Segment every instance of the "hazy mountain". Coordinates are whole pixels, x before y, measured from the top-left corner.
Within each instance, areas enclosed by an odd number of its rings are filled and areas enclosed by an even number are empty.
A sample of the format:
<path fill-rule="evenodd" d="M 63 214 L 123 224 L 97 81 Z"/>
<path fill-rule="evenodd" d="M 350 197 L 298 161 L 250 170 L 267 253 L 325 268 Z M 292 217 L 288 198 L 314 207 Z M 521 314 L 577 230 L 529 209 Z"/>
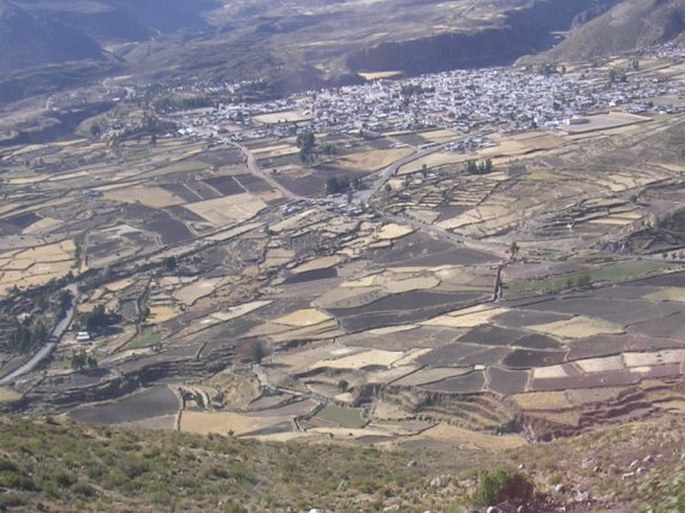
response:
<path fill-rule="evenodd" d="M 47 0 L 12 0 L 28 12 L 38 17 L 43 17 L 57 20 L 65 24 L 76 27 L 102 43 L 114 41 L 142 41 L 160 33 L 169 32 L 181 29 L 201 27 L 207 25 L 202 17 L 202 13 L 218 8 L 220 4 L 213 0 L 65 0 L 58 2 Z"/>
<path fill-rule="evenodd" d="M 565 40 L 550 51 L 538 57 L 538 60 L 577 60 L 590 59 L 600 56 L 632 51 L 678 38 L 685 30 L 685 0 L 623 0 L 623 1 L 570 32 Z"/>
<path fill-rule="evenodd" d="M 52 19 L 34 16 L 10 1 L 0 0 L 0 64 L 0 72 L 4 73 L 20 69 L 42 65 L 76 60 L 93 59 L 103 59 L 104 55 L 98 43 L 79 30 Z"/>
<path fill-rule="evenodd" d="M 472 2 L 465 0 L 35 0 L 0 0 L 3 13 L 0 22 L 0 73 L 46 64 L 104 58 L 103 46 L 119 58 L 117 71 L 142 80 L 219 78 L 233 80 L 261 78 L 271 85 L 276 94 L 325 85 L 335 85 L 360 80 L 356 73 L 393 70 L 408 75 L 449 69 L 510 64 L 525 54 L 534 55 L 552 48 L 568 30 L 565 40 L 540 58 L 546 60 L 580 59 L 637 48 L 673 38 L 684 29 L 685 0 L 499 0 L 495 2 Z M 0 100 L 15 99 L 41 90 L 25 75 L 0 78 Z M 112 60 L 103 72 L 112 72 Z M 68 84 L 79 77 L 71 73 Z"/>

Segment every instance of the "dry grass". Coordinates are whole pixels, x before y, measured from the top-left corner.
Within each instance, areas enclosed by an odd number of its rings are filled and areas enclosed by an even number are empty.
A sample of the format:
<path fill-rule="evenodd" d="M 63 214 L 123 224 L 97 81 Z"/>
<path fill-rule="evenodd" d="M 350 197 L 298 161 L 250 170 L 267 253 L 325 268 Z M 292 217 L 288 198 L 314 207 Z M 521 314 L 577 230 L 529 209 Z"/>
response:
<path fill-rule="evenodd" d="M 180 312 L 179 309 L 174 306 L 168 305 L 156 305 L 150 307 L 150 316 L 148 320 L 149 323 L 154 325 L 163 323 L 174 318 L 178 316 Z"/>
<path fill-rule="evenodd" d="M 572 407 L 572 403 L 568 399 L 565 392 L 531 392 L 512 396 L 511 399 L 521 408 L 525 410 L 551 410 L 564 409 Z"/>
<path fill-rule="evenodd" d="M 386 351 L 374 349 L 349 356 L 342 357 L 334 360 L 325 360 L 317 362 L 311 366 L 312 370 L 320 368 L 357 370 L 372 366 L 377 366 L 388 367 L 405 356 L 405 353 L 400 351 Z"/>
<path fill-rule="evenodd" d="M 415 437 L 417 439 L 429 439 L 453 443 L 470 445 L 478 448 L 490 451 L 503 451 L 518 448 L 528 445 L 525 439 L 518 435 L 504 435 L 500 436 L 490 435 L 483 433 L 471 431 L 446 424 L 439 424 L 434 427 L 427 430 Z"/>
<path fill-rule="evenodd" d="M 335 160 L 332 164 L 340 169 L 349 170 L 372 171 L 384 168 L 397 161 L 413 153 L 413 150 L 409 148 L 398 148 L 400 149 L 377 150 L 373 150 L 351 154 Z"/>
<path fill-rule="evenodd" d="M 290 110 L 288 111 L 284 111 L 258 115 L 253 117 L 253 120 L 263 124 L 289 123 L 312 119 L 311 115 L 307 115 L 297 110 Z"/>
<path fill-rule="evenodd" d="M 606 321 L 584 316 L 578 316 L 570 319 L 535 325 L 531 325 L 526 328 L 553 336 L 572 339 L 578 339 L 601 335 L 620 334 L 624 332 L 622 328 Z"/>
<path fill-rule="evenodd" d="M 278 417 L 252 416 L 230 412 L 199 412 L 185 411 L 181 413 L 180 426 L 180 430 L 183 432 L 206 435 L 211 434 L 227 434 L 232 433 L 238 436 L 254 431 L 270 427 L 290 419 L 287 417 Z"/>
<path fill-rule="evenodd" d="M 428 326 L 443 326 L 457 328 L 473 328 L 489 322 L 493 317 L 510 311 L 506 308 L 500 307 L 492 308 L 487 305 L 479 305 L 455 311 L 444 315 L 438 316 L 422 323 Z"/>
<path fill-rule="evenodd" d="M 0 404 L 5 404 L 15 402 L 21 399 L 24 396 L 13 388 L 1 386 L 0 389 Z"/>
<path fill-rule="evenodd" d="M 289 326 L 302 327 L 312 326 L 331 320 L 331 316 L 316 309 L 311 308 L 309 309 L 304 309 L 296 311 L 275 320 L 274 321 L 275 323 Z"/>
<path fill-rule="evenodd" d="M 383 226 L 380 231 L 376 234 L 378 239 L 385 240 L 395 240 L 410 234 L 414 232 L 415 230 L 409 226 L 405 226 L 393 223 L 390 223 Z"/>
<path fill-rule="evenodd" d="M 152 208 L 162 208 L 187 203 L 184 199 L 175 195 L 162 187 L 146 186 L 136 186 L 134 187 L 127 187 L 109 190 L 104 193 L 104 197 L 109 200 L 127 203 L 139 203 Z"/>
<path fill-rule="evenodd" d="M 267 206 L 259 197 L 245 193 L 203 201 L 185 205 L 185 208 L 202 217 L 212 224 L 218 227 L 223 227 L 237 222 L 246 221 L 253 217 Z"/>

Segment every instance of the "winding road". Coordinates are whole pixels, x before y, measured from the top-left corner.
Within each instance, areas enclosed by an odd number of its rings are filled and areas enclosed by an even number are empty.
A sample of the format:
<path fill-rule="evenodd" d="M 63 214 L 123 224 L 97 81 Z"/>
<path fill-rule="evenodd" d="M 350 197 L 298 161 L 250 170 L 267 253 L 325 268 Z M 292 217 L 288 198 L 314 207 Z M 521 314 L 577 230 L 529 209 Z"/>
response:
<path fill-rule="evenodd" d="M 4 385 L 12 382 L 21 376 L 30 372 L 36 368 L 43 360 L 49 356 L 56 347 L 59 341 L 71 323 L 74 315 L 78 290 L 77 284 L 70 284 L 64 288 L 70 291 L 73 297 L 71 305 L 64 316 L 51 332 L 44 344 L 29 360 L 20 367 L 0 379 L 0 385 Z"/>

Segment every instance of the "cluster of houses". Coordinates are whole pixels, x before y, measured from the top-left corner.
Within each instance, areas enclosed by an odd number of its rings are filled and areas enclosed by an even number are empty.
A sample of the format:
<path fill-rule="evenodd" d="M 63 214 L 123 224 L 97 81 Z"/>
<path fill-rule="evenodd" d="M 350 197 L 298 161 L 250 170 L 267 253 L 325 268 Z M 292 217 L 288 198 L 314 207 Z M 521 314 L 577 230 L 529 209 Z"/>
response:
<path fill-rule="evenodd" d="M 292 136 L 297 130 L 296 124 L 307 124 L 313 131 L 358 134 L 361 130 L 375 132 L 418 129 L 428 126 L 449 127 L 467 137 L 455 151 L 466 151 L 489 145 L 485 134 L 494 130 L 505 132 L 521 131 L 543 126 L 555 126 L 588 113 L 612 110 L 634 113 L 655 112 L 673 114 L 685 111 L 685 81 L 665 80 L 657 75 L 628 69 L 626 75 L 613 73 L 608 68 L 586 68 L 579 72 L 567 73 L 561 72 L 541 73 L 538 69 L 511 68 L 457 70 L 400 80 L 382 80 L 364 84 L 306 92 L 283 99 L 260 103 L 223 105 L 219 107 L 184 113 L 182 123 L 192 135 L 222 134 L 234 140 Z M 263 113 L 284 113 L 284 119 L 270 124 L 254 123 L 254 117 Z M 665 107 L 651 100 L 660 96 L 679 99 Z M 301 120 L 287 121 L 287 114 L 297 111 Z"/>

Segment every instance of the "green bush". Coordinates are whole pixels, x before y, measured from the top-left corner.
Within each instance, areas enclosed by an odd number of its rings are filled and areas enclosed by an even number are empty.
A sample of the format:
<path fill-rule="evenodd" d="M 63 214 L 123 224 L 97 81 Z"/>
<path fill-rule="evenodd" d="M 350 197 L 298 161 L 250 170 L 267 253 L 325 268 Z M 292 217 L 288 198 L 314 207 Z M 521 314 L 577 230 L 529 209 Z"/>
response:
<path fill-rule="evenodd" d="M 18 469 L 17 468 L 15 464 L 9 460 L 5 458 L 0 458 L 0 472 L 14 472 Z"/>
<path fill-rule="evenodd" d="M 80 482 L 72 486 L 71 491 L 76 495 L 85 498 L 91 498 L 96 496 L 96 490 L 91 486 L 86 483 Z"/>
<path fill-rule="evenodd" d="M 577 286 L 580 287 L 585 287 L 590 285 L 592 281 L 592 279 L 590 275 L 586 273 L 586 274 L 579 275 L 577 278 Z"/>
<path fill-rule="evenodd" d="M 32 491 L 36 490 L 36 486 L 33 480 L 29 477 L 18 472 L 7 471 L 0 473 L 0 486 L 5 488 L 17 490 Z"/>
<path fill-rule="evenodd" d="M 478 506 L 485 507 L 495 505 L 511 499 L 530 500 L 534 494 L 534 484 L 525 474 L 509 469 L 496 469 L 494 470 L 482 472 L 479 476 L 479 482 L 474 497 L 474 501 Z"/>

